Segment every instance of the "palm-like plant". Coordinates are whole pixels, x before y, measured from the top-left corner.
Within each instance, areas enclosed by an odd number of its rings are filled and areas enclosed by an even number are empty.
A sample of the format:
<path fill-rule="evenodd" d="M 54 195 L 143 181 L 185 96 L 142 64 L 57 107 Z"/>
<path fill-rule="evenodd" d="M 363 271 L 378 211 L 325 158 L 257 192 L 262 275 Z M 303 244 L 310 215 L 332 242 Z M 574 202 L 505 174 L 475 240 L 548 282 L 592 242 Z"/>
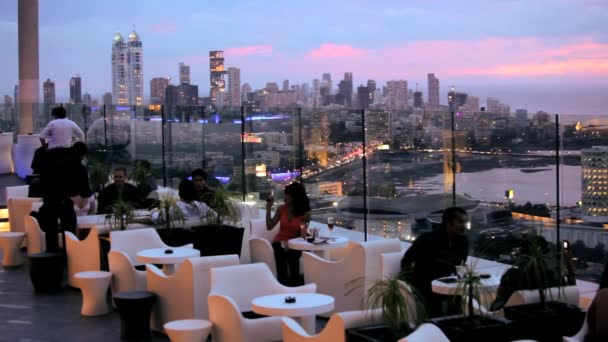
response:
<path fill-rule="evenodd" d="M 368 290 L 367 295 L 364 301 L 364 306 L 370 313 L 375 309 L 380 308 L 383 321 L 387 324 L 390 330 L 396 333 L 400 330 L 409 328 L 413 325 L 415 326 L 427 318 L 427 312 L 423 297 L 410 285 L 404 281 L 400 280 L 398 276 L 386 277 L 375 282 Z"/>
<path fill-rule="evenodd" d="M 234 201 L 230 198 L 230 194 L 224 187 L 220 186 L 215 191 L 213 195 L 209 197 L 208 203 L 209 207 L 213 209 L 217 215 L 209 215 L 208 218 L 209 221 L 216 224 L 229 223 L 236 223 L 240 218 L 240 212 Z"/>
<path fill-rule="evenodd" d="M 177 223 L 183 224 L 185 221 L 183 213 L 177 204 L 177 199 L 172 193 L 168 193 L 163 195 L 160 199 L 159 210 L 159 217 L 161 221 L 166 225 L 166 228 L 175 228 Z"/>
<path fill-rule="evenodd" d="M 471 318 L 475 315 L 474 300 L 481 304 L 482 303 L 491 300 L 491 293 L 484 284 L 484 280 L 475 272 L 475 264 L 469 265 L 464 264 L 460 267 L 465 271 L 459 274 L 459 279 L 457 279 L 457 287 L 455 293 L 454 299 L 459 300 L 462 307 L 462 312 L 468 313 L 468 317 Z M 460 299 L 464 297 L 464 301 Z"/>
<path fill-rule="evenodd" d="M 126 230 L 128 224 L 133 222 L 134 218 L 134 212 L 135 208 L 129 203 L 123 200 L 120 196 L 111 206 L 111 215 L 107 219 L 108 223 L 112 230 Z"/>
<path fill-rule="evenodd" d="M 89 173 L 90 185 L 94 192 L 99 192 L 109 179 L 109 168 L 101 162 L 95 161 L 90 164 L 90 169 Z"/>

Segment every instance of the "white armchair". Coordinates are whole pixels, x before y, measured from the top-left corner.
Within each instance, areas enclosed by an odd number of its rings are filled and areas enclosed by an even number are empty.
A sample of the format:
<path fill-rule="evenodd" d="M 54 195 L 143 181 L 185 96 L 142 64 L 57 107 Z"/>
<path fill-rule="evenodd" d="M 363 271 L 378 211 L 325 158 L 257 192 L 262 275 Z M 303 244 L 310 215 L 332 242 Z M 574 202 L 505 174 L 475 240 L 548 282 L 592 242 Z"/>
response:
<path fill-rule="evenodd" d="M 446 335 L 435 325 L 430 323 L 426 323 L 421 325 L 413 332 L 407 336 L 403 338 L 398 340 L 398 342 L 424 342 L 428 341 L 439 342 L 450 342 Z"/>
<path fill-rule="evenodd" d="M 165 323 L 177 320 L 190 319 L 209 319 L 208 298 L 210 287 L 210 268 L 238 265 L 240 260 L 237 255 L 222 255 L 214 256 L 190 258 L 181 265 L 174 275 L 168 276 L 155 266 L 148 264 L 146 268 L 146 274 L 147 290 L 157 295 L 157 300 L 152 315 L 152 330 L 163 332 Z"/>
<path fill-rule="evenodd" d="M 368 325 L 378 324 L 382 323 L 381 309 L 376 309 L 371 311 L 367 311 L 361 310 L 337 313 L 333 314 L 321 332 L 316 335 L 311 335 L 304 330 L 295 320 L 287 317 L 283 318 L 282 326 L 283 340 L 286 342 L 322 342 L 326 341 L 339 342 L 346 342 L 346 329 L 361 327 Z"/>
<path fill-rule="evenodd" d="M 97 227 L 92 227 L 88 235 L 84 240 L 80 241 L 75 235 L 70 232 L 65 232 L 67 260 L 68 284 L 69 286 L 77 288 L 77 281 L 75 277 L 75 273 L 86 271 L 100 271 L 100 248 Z"/>
<path fill-rule="evenodd" d="M 569 304 L 577 307 L 579 303 L 579 291 L 577 286 L 573 285 L 559 288 L 558 287 L 550 288 L 545 291 L 545 298 L 549 301 L 557 301 Z M 536 303 L 540 302 L 539 290 L 519 290 L 512 294 L 505 305 L 505 307 L 528 304 Z"/>
<path fill-rule="evenodd" d="M 45 252 L 46 250 L 46 245 L 45 232 L 42 231 L 37 220 L 33 217 L 29 215 L 23 217 L 25 229 L 27 244 L 27 251 L 28 255 L 30 255 Z"/>
<path fill-rule="evenodd" d="M 163 242 L 154 228 L 145 228 L 136 230 L 116 231 L 110 232 L 111 248 L 108 257 L 109 269 L 113 276 L 111 287 L 113 293 L 125 291 L 141 291 L 146 289 L 145 271 L 139 271 L 134 266 L 142 264 L 136 261 L 136 253 L 144 249 L 159 248 L 172 248 Z M 181 247 L 192 248 L 192 243 Z"/>
<path fill-rule="evenodd" d="M 13 144 L 13 133 L 11 132 L 0 133 L 0 174 L 10 173 L 14 172 L 14 168 L 12 152 Z"/>
<path fill-rule="evenodd" d="M 393 253 L 385 253 L 381 254 L 381 269 L 383 277 L 392 277 L 398 275 L 401 269 L 401 259 L 403 258 L 404 252 L 395 252 Z"/>
<path fill-rule="evenodd" d="M 29 214 L 32 210 L 32 204 L 35 202 L 39 202 L 42 200 L 39 198 L 14 198 L 16 197 L 7 199 L 7 207 L 9 216 L 10 228 L 10 232 L 25 232 L 24 217 Z"/>
<path fill-rule="evenodd" d="M 214 342 L 230 342 L 234 341 L 251 342 L 256 342 L 279 341 L 282 339 L 281 328 L 282 317 L 267 317 L 255 319 L 248 319 L 243 317 L 235 301 L 231 298 L 227 296 L 211 294 L 208 299 L 209 303 L 210 319 L 213 323 L 212 334 Z"/>
<path fill-rule="evenodd" d="M 28 196 L 29 189 L 29 185 L 21 185 L 19 186 L 10 186 L 5 188 L 6 199 L 8 202 L 8 199 L 13 198 L 27 198 Z"/>
<path fill-rule="evenodd" d="M 252 311 L 252 300 L 257 297 L 274 294 L 287 293 L 314 293 L 316 289 L 316 284 L 309 284 L 298 287 L 287 287 L 280 284 L 272 274 L 267 265 L 262 263 L 222 267 L 211 269 L 211 288 L 209 300 L 209 312 L 210 318 L 213 323 L 213 337 L 219 341 L 264 341 L 281 339 L 281 320 L 272 317 L 256 319 L 247 319 L 242 316 L 242 312 Z M 246 283 L 246 289 L 242 288 Z"/>
<path fill-rule="evenodd" d="M 278 232 L 279 228 L 278 223 L 270 232 L 266 228 L 266 224 L 265 219 L 251 220 L 251 237 L 249 240 L 249 247 L 251 254 L 251 263 L 256 263 L 261 262 L 267 264 L 271 271 L 276 276 L 276 263 L 273 250 L 271 244 L 274 237 Z"/>

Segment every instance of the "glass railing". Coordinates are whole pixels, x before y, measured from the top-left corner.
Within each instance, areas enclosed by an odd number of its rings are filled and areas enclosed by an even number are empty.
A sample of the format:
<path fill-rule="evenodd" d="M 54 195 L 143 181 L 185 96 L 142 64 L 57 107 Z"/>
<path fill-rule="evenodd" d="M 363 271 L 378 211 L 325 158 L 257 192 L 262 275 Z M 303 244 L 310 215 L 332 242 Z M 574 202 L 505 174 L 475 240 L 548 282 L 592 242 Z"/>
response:
<path fill-rule="evenodd" d="M 416 109 L 399 111 L 334 108 L 310 109 L 301 108 L 261 110 L 248 107 L 229 108 L 148 106 L 144 107 L 65 105 L 69 115 L 86 133 L 91 168 L 102 166 L 108 171 L 115 166 L 133 167 L 137 160 L 148 160 L 159 185 L 175 187 L 196 168 L 204 168 L 209 174 L 213 185 L 223 184 L 236 198 L 261 204 L 272 192 L 280 202 L 283 187 L 291 181 L 302 180 L 310 196 L 313 220 L 324 223 L 331 216 L 338 225 L 373 235 L 412 241 L 418 236 L 439 226 L 443 209 L 456 205 L 468 210 L 471 223 L 467 231 L 473 256 L 510 263 L 523 234 L 536 230 L 554 245 L 569 240 L 580 278 L 595 280 L 600 276 L 606 256 L 608 212 L 608 151 L 596 146 L 608 146 L 608 117 L 538 113 L 527 115 Z M 0 130 L 16 131 L 19 123 L 14 108 L 0 107 Z M 50 107 L 38 105 L 33 129 L 38 133 L 50 118 Z"/>

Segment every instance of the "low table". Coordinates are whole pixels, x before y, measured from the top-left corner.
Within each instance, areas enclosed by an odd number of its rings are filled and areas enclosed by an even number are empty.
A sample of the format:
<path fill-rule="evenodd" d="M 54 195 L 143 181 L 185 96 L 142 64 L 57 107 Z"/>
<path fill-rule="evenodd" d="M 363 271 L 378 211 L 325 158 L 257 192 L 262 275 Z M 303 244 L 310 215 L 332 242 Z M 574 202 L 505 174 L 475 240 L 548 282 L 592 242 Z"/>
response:
<path fill-rule="evenodd" d="M 175 264 L 179 264 L 191 257 L 200 257 L 200 251 L 196 249 L 179 247 L 175 247 L 173 248 L 156 248 L 143 250 L 137 253 L 136 258 L 137 261 L 143 263 L 160 264 L 164 265 L 162 269 L 165 275 L 173 275 L 175 272 Z M 169 254 L 165 253 L 168 250 L 174 251 Z"/>
<path fill-rule="evenodd" d="M 288 240 L 288 247 L 291 249 L 303 251 L 311 251 L 325 259 L 329 259 L 329 254 L 330 250 L 340 248 L 346 247 L 349 241 L 346 237 L 340 236 L 322 236 L 323 239 L 328 239 L 327 243 L 311 243 L 302 238 L 296 238 Z"/>
<path fill-rule="evenodd" d="M 455 275 L 451 277 L 445 277 L 433 280 L 432 283 L 432 291 L 435 293 L 445 295 L 458 295 L 457 291 L 459 286 L 459 282 Z M 500 283 L 501 277 L 490 273 L 490 278 L 485 279 L 481 279 L 482 288 L 488 294 L 496 292 Z"/>
<path fill-rule="evenodd" d="M 287 316 L 299 319 L 302 326 L 308 333 L 315 334 L 315 315 L 328 312 L 334 310 L 334 298 L 327 295 L 315 293 L 283 293 L 258 297 L 252 300 L 252 309 L 255 313 L 268 316 Z M 295 297 L 296 303 L 285 303 L 285 297 Z"/>

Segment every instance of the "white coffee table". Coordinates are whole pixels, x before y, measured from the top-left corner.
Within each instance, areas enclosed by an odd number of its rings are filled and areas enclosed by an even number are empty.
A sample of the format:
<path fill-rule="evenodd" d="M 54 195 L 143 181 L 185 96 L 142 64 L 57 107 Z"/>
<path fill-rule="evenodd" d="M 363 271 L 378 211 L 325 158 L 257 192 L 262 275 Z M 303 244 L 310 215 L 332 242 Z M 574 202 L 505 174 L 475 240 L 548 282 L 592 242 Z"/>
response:
<path fill-rule="evenodd" d="M 315 315 L 328 312 L 334 310 L 334 298 L 327 295 L 315 293 L 283 293 L 258 297 L 252 300 L 252 310 L 256 313 L 268 316 L 287 316 L 299 319 L 302 326 L 308 333 L 315 334 Z M 285 303 L 285 297 L 295 297 L 296 303 Z"/>
<path fill-rule="evenodd" d="M 200 257 L 200 251 L 192 248 L 173 247 L 171 248 L 158 248 L 142 250 L 136 254 L 136 260 L 141 263 L 162 264 L 163 266 L 162 270 L 167 275 L 173 275 L 175 271 L 175 264 L 179 264 L 191 257 Z M 171 249 L 173 252 L 169 254 L 164 252 Z"/>
<path fill-rule="evenodd" d="M 288 240 L 288 247 L 291 249 L 303 251 L 311 251 L 325 259 L 329 259 L 329 251 L 333 249 L 342 248 L 347 246 L 349 241 L 346 237 L 340 236 L 323 236 L 321 237 L 330 239 L 325 243 L 311 243 L 302 238 L 296 238 Z"/>
<path fill-rule="evenodd" d="M 443 277 L 432 281 L 432 291 L 435 293 L 445 295 L 457 295 L 459 283 L 455 276 L 451 277 Z M 488 294 L 492 293 L 496 293 L 500 282 L 501 277 L 494 274 L 490 274 L 490 278 L 482 279 L 481 280 L 482 289 Z M 438 279 L 455 279 L 456 281 L 447 283 Z"/>

